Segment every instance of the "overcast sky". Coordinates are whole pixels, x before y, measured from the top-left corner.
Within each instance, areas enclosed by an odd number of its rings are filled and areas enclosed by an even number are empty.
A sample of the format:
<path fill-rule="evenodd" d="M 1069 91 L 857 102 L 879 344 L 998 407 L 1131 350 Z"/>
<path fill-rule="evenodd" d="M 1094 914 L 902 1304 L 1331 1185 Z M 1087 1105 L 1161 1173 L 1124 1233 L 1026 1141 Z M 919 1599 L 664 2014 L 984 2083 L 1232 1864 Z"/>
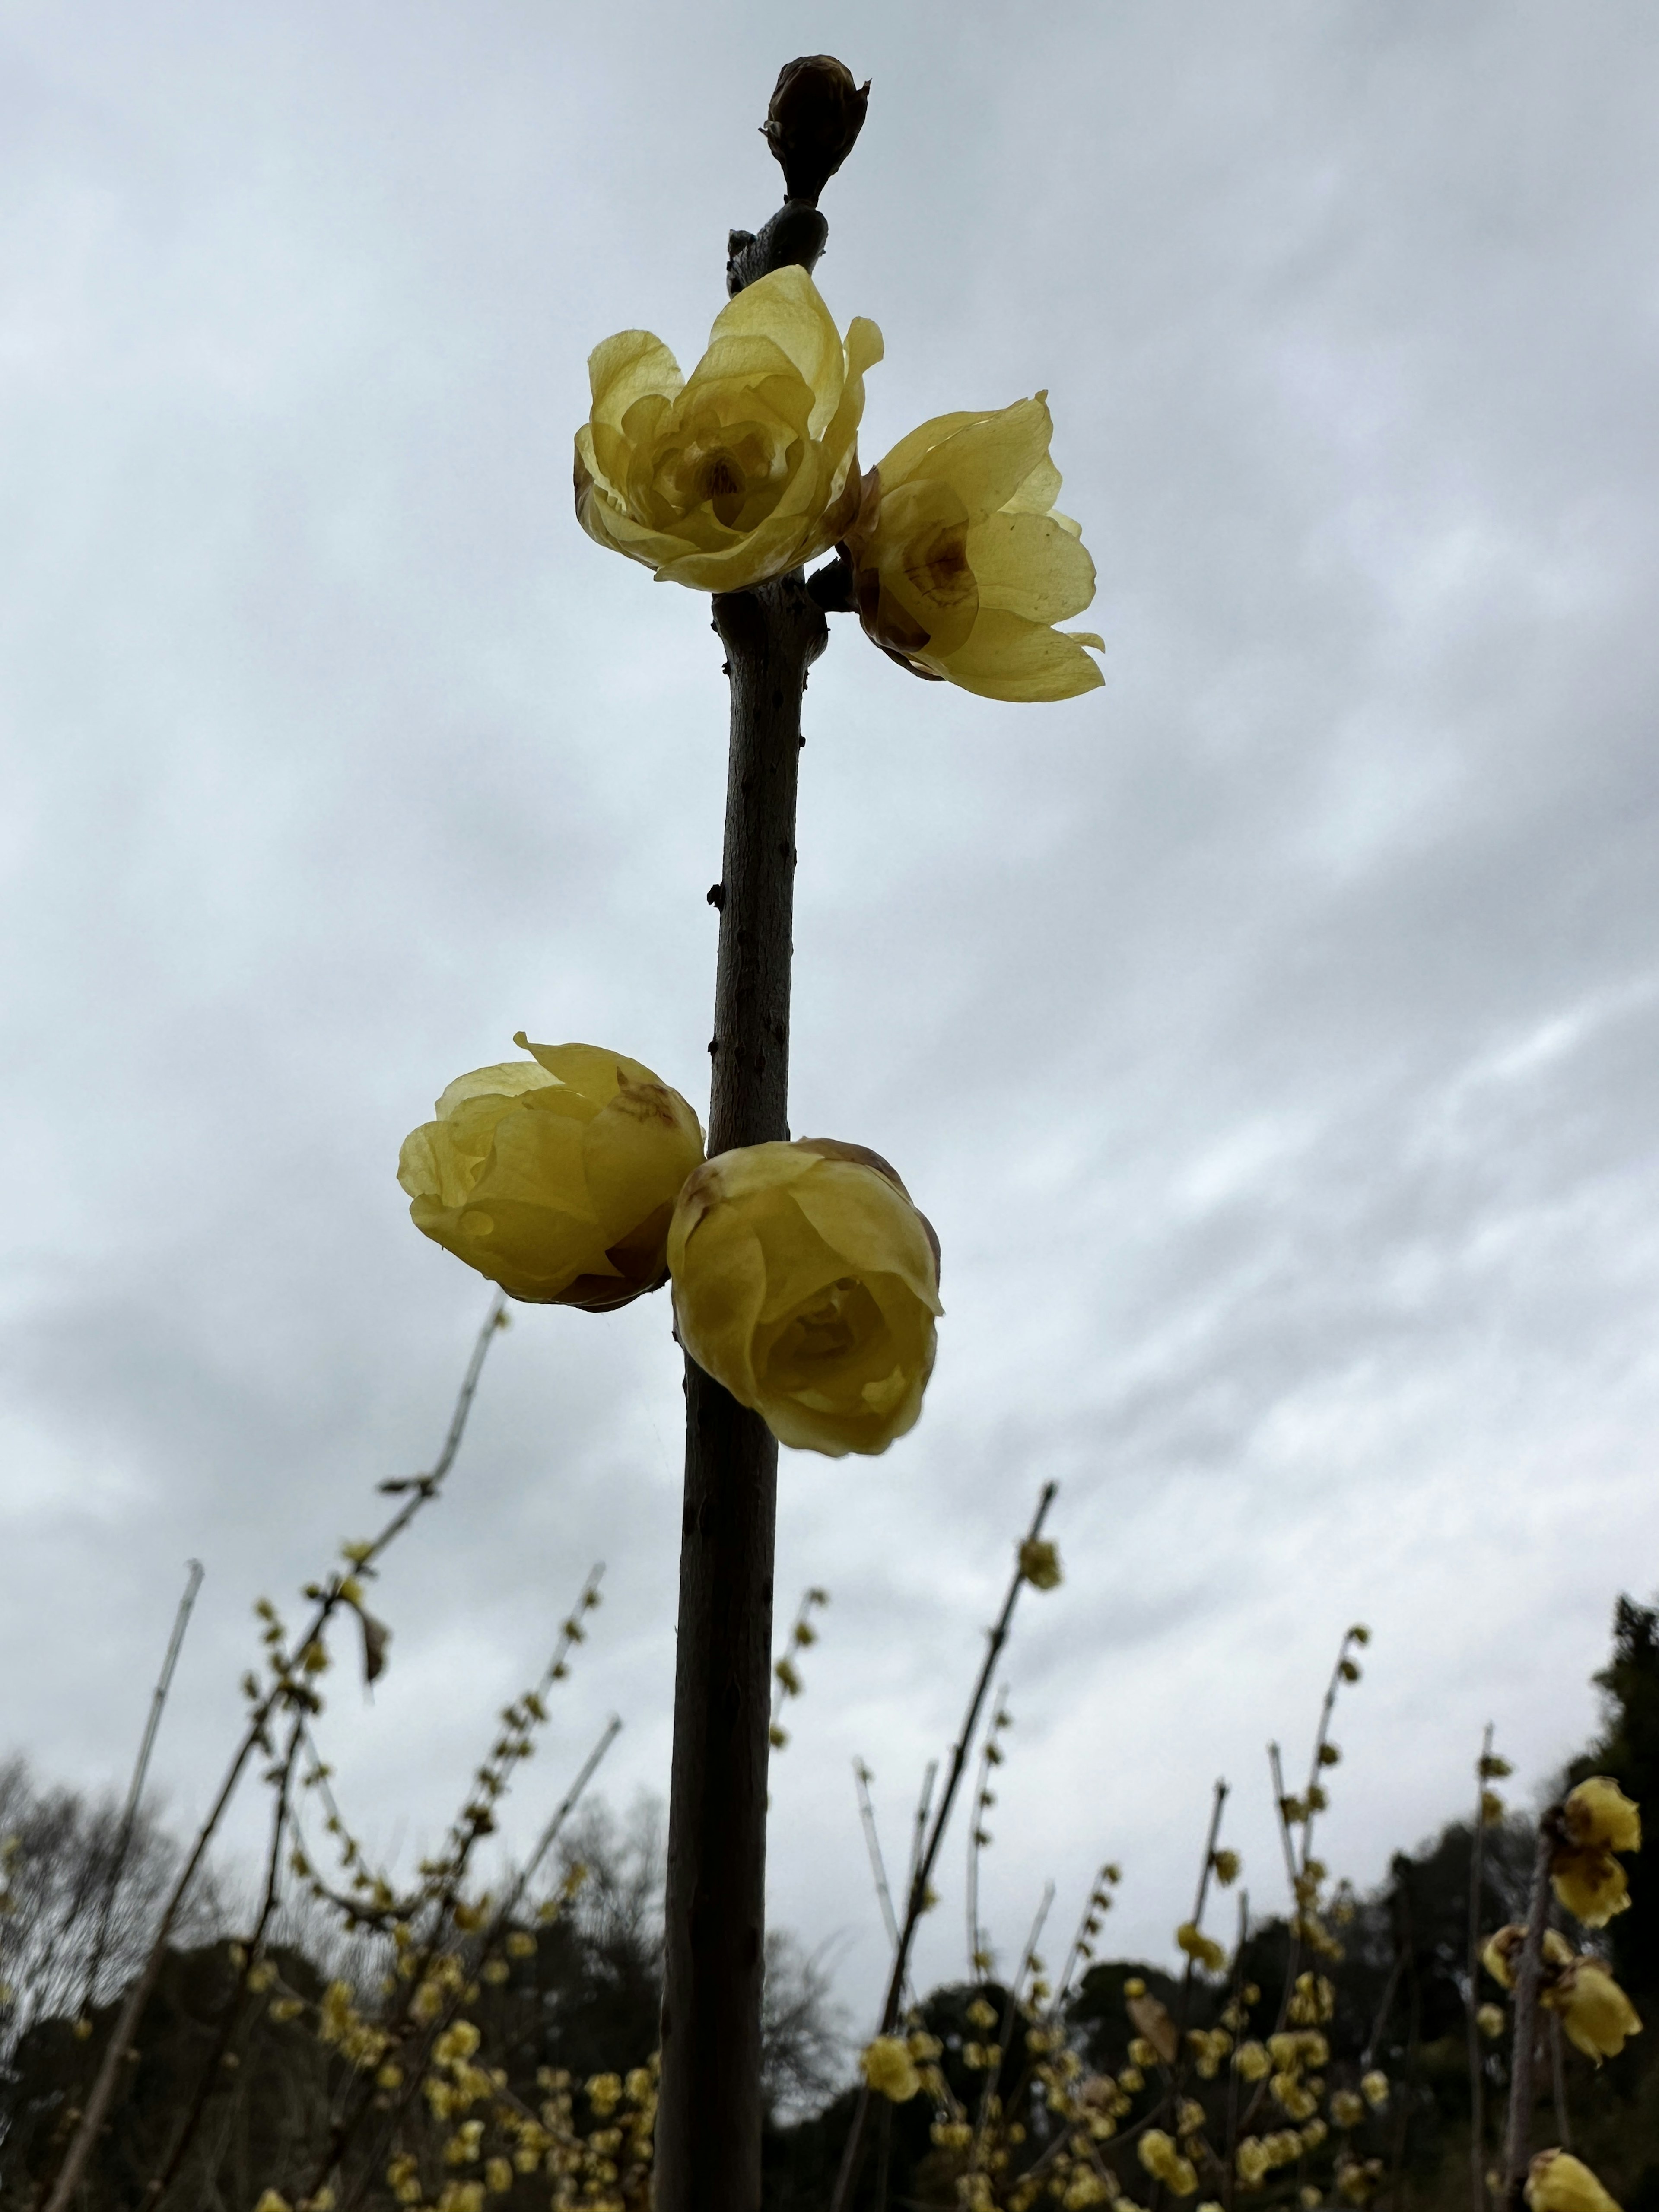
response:
<path fill-rule="evenodd" d="M 793 1110 L 795 1127 L 875 1146 L 897 1164 L 945 1250 L 940 1354 L 920 1427 L 873 1461 L 786 1454 L 780 1491 L 780 1610 L 809 1582 L 833 1593 L 774 1776 L 773 1909 L 815 1945 L 861 2020 L 884 1968 L 849 1773 L 867 1758 L 892 1850 L 924 1765 L 948 1740 L 1042 1482 L 1067 1568 L 1063 1588 L 1025 1602 L 1006 1668 L 1017 1723 L 983 1876 L 994 1936 L 1012 1948 L 1047 1876 L 1066 1921 L 1104 1856 L 1120 1859 L 1119 1942 L 1163 1956 L 1187 1908 L 1210 1790 L 1235 1784 L 1233 1836 L 1262 1909 L 1279 1905 L 1263 1746 L 1304 1759 L 1338 1638 L 1355 1618 L 1376 1632 L 1351 1702 L 1325 1856 L 1361 1881 L 1465 1805 L 1483 1723 L 1495 1722 L 1523 1801 L 1592 1728 L 1609 1613 L 1659 1584 L 1659 29 L 1647 0 L 88 0 L 0 7 L 6 1114 L 0 1745 L 48 1777 L 123 1784 L 189 1555 L 207 1578 L 156 1759 L 172 1814 L 193 1820 L 223 1762 L 261 1592 L 286 1604 L 344 1539 L 368 1533 L 378 1480 L 429 1462 L 487 1287 L 421 1237 L 393 1178 L 398 1141 L 458 1072 L 510 1054 L 513 1030 L 625 1051 L 706 1106 L 726 688 L 699 597 L 605 554 L 569 510 L 569 441 L 586 405 L 585 355 L 644 324 L 690 365 L 723 299 L 724 236 L 780 196 L 757 125 L 785 59 L 827 46 L 875 80 L 856 155 L 826 195 L 828 302 L 874 318 L 864 453 L 935 413 L 1048 389 L 1065 506 L 1099 563 L 1105 685 L 1082 701 L 1003 707 L 907 678 L 843 620 L 812 675 L 802 765 Z M 612 1317 L 526 1309 L 494 1353 L 451 1492 L 391 1556 L 378 1607 L 395 1632 L 373 1705 L 339 1672 L 327 1735 L 343 1804 L 406 1867 L 461 1790 L 495 1708 L 534 1674 L 592 1561 L 606 1563 L 605 1604 L 526 1778 L 507 1838 L 537 1825 L 613 1709 L 626 1723 L 604 1784 L 616 1802 L 665 1789 L 677 1571 L 678 1357 L 663 1297 Z M 925 1975 L 962 1969 L 960 1827 Z"/>

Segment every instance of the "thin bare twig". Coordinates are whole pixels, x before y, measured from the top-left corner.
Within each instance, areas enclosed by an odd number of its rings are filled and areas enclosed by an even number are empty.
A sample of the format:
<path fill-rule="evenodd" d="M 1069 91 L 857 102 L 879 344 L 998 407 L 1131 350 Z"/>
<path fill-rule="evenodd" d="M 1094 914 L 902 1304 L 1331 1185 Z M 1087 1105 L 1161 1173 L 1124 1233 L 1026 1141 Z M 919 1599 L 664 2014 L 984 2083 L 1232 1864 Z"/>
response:
<path fill-rule="evenodd" d="M 872 1877 L 890 1943 L 896 1950 L 899 1941 L 899 1929 L 890 1888 L 868 1786 L 872 1775 L 862 1759 L 854 1757 L 853 1766 L 862 1825 Z"/>
<path fill-rule="evenodd" d="M 1472 1833 L 1468 1929 L 1467 1970 L 1468 1979 L 1466 2030 L 1470 2083 L 1471 2118 L 1470 2181 L 1472 2212 L 1486 2212 L 1486 2171 L 1485 2060 L 1479 2021 L 1481 1963 L 1486 1814 L 1488 1775 L 1494 1732 L 1493 1724 L 1486 1724 L 1478 1765 L 1474 1816 Z"/>
<path fill-rule="evenodd" d="M 160 1673 L 152 1697 L 101 1898 L 99 1918 L 88 1963 L 81 2010 L 83 2017 L 90 2013 L 106 1948 L 114 1904 L 131 1845 L 152 1753 L 191 1613 L 204 1573 L 201 1561 L 191 1559 Z"/>
<path fill-rule="evenodd" d="M 991 1975 L 994 1960 L 979 1921 L 979 1865 L 981 1849 L 991 1839 L 981 1825 L 981 1815 L 995 1800 L 989 1788 L 990 1771 L 1001 1758 L 997 1738 L 1010 1722 L 1006 1682 L 998 1692 L 990 1724 L 981 1742 L 972 1817 L 969 1826 L 966 1863 L 966 1917 L 969 1974 L 970 1981 Z"/>

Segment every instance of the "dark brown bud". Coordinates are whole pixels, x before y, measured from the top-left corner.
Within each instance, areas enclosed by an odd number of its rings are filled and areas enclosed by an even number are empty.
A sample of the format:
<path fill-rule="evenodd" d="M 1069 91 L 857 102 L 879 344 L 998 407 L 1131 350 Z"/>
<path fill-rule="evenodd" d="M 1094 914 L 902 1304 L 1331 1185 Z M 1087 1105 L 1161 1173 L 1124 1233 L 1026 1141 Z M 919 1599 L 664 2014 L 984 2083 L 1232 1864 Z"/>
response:
<path fill-rule="evenodd" d="M 858 87 L 847 66 L 832 57 L 820 55 L 796 58 L 781 70 L 762 131 L 784 171 L 787 198 L 814 204 L 829 178 L 835 174 L 855 143 L 866 117 L 870 84 Z"/>

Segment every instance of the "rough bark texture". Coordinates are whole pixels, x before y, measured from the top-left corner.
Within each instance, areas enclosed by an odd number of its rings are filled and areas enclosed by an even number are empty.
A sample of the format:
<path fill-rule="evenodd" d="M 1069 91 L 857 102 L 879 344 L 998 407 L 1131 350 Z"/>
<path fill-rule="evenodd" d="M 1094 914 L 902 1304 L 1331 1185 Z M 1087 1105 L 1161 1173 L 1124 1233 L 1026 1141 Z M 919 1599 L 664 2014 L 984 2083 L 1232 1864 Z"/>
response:
<path fill-rule="evenodd" d="M 765 1850 L 777 1446 L 763 1423 L 688 1359 L 686 1370 L 687 1439 L 668 1852 L 661 2079 L 656 2136 L 656 2212 L 757 2212 L 760 2203 L 760 2075 Z M 797 574 L 713 603 L 731 684 L 731 731 L 722 882 L 709 894 L 720 913 L 708 1152 L 787 1138 L 787 1085 L 795 823 L 801 701 L 807 668 L 827 641 L 825 619 Z"/>

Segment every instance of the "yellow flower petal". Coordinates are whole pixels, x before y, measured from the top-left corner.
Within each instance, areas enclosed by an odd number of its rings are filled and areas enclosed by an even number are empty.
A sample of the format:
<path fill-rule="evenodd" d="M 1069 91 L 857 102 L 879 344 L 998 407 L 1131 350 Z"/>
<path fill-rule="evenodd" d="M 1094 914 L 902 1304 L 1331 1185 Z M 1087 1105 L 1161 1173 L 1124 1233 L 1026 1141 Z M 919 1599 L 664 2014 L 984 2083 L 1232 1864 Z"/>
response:
<path fill-rule="evenodd" d="M 1559 2148 L 1541 2151 L 1531 2160 L 1524 2195 L 1532 2212 L 1620 2212 L 1620 2208 L 1591 2171 L 1575 2157 Z"/>
<path fill-rule="evenodd" d="M 574 480 L 578 519 L 597 541 L 652 567 L 659 578 L 710 591 L 743 590 L 793 568 L 836 542 L 856 505 L 859 479 L 854 443 L 863 406 L 863 374 L 881 356 L 881 336 L 872 323 L 855 318 L 843 343 L 807 271 L 793 267 L 775 271 L 738 294 L 717 316 L 704 356 L 684 382 L 672 353 L 649 332 L 626 331 L 604 342 L 590 358 L 592 410 L 576 438 Z"/>
<path fill-rule="evenodd" d="M 872 1157 L 816 1139 L 744 1148 L 709 1161 L 690 1179 L 677 1205 L 667 1245 L 679 1334 L 690 1355 L 743 1403 L 757 1409 L 781 1442 L 830 1454 L 878 1452 L 915 1422 L 933 1360 L 938 1273 L 929 1232 L 896 1177 Z"/>
<path fill-rule="evenodd" d="M 401 1151 L 398 1171 L 416 1227 L 517 1298 L 607 1310 L 657 1286 L 665 1279 L 667 1227 L 678 1190 L 702 1157 L 702 1133 L 689 1105 L 638 1062 L 590 1046 L 531 1047 L 533 1059 L 471 1072 L 448 1086 L 437 1103 L 436 1119 L 410 1133 Z"/>
<path fill-rule="evenodd" d="M 1052 426 L 1045 398 L 1042 394 L 997 411 L 939 416 L 903 439 L 866 477 L 860 505 L 843 539 L 853 568 L 853 597 L 871 639 L 915 670 L 983 696 L 1014 702 L 1077 696 L 1103 681 L 1087 649 L 1103 649 L 1097 634 L 1057 632 L 1051 625 L 1081 611 L 1095 596 L 1096 571 L 1073 521 L 1052 511 L 1061 482 L 1048 451 Z"/>

